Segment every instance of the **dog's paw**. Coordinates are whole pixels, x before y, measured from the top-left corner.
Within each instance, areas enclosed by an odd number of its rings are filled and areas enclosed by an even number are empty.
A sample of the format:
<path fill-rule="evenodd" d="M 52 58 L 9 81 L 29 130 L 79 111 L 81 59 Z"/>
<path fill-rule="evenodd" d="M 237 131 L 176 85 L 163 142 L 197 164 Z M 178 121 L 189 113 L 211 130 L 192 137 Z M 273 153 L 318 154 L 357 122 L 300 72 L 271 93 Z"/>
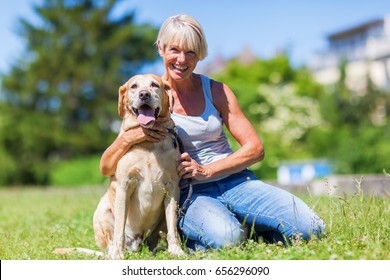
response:
<path fill-rule="evenodd" d="M 184 256 L 185 254 L 185 253 L 181 248 L 179 245 L 175 244 L 171 244 L 169 245 L 168 246 L 168 252 L 169 252 L 171 256 Z"/>
<path fill-rule="evenodd" d="M 122 250 L 116 246 L 111 246 L 108 251 L 107 258 L 111 260 L 123 260 L 124 258 L 124 254 L 123 250 Z"/>
<path fill-rule="evenodd" d="M 141 246 L 140 246 L 142 243 L 142 239 L 140 237 L 136 238 L 131 238 L 129 237 L 126 239 L 125 248 L 128 252 L 138 252 L 140 250 Z"/>

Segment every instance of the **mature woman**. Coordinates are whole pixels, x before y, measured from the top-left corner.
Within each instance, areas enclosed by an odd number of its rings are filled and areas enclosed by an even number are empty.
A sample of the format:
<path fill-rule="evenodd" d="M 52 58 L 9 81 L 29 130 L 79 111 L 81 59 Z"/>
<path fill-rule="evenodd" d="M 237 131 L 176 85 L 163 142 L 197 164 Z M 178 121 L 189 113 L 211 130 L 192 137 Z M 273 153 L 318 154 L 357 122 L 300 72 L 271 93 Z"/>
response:
<path fill-rule="evenodd" d="M 163 24 L 159 32 L 156 44 L 165 66 L 165 72 L 162 77 L 171 84 L 174 101 L 172 117 L 178 128 L 178 133 L 184 144 L 185 152 L 178 157 L 178 174 L 182 179 L 192 178 L 193 192 L 184 216 L 180 218 L 179 225 L 188 247 L 196 249 L 205 248 L 218 248 L 242 243 L 246 237 L 245 228 L 249 228 L 257 235 L 270 242 L 285 241 L 295 238 L 309 239 L 311 235 L 320 236 L 325 227 L 323 222 L 302 200 L 283 190 L 266 184 L 255 177 L 248 167 L 264 158 L 264 151 L 262 143 L 255 130 L 243 113 L 234 94 L 228 86 L 193 72 L 198 62 L 207 56 L 207 43 L 202 29 L 197 20 L 186 14 L 169 17 Z M 166 136 L 166 130 L 157 123 L 150 129 L 138 127 L 130 130 L 118 137 L 102 156 L 101 163 L 101 173 L 109 177 L 115 173 L 116 165 L 123 154 L 133 145 L 143 141 L 157 141 Z M 224 124 L 240 145 L 238 150 L 232 151 L 223 130 Z M 187 197 L 189 188 L 184 185 L 181 190 L 181 206 Z"/>

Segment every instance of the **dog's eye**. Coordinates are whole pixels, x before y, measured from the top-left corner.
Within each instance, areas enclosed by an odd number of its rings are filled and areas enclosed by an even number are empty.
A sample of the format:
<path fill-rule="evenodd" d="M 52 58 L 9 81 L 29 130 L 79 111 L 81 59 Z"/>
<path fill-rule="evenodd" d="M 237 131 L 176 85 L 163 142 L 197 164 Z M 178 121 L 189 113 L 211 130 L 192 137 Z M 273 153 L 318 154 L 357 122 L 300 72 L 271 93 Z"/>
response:
<path fill-rule="evenodd" d="M 159 88 L 159 84 L 154 82 L 152 82 L 151 85 L 152 88 Z"/>
<path fill-rule="evenodd" d="M 137 89 L 138 87 L 138 85 L 136 84 L 132 84 L 131 87 L 131 89 Z"/>

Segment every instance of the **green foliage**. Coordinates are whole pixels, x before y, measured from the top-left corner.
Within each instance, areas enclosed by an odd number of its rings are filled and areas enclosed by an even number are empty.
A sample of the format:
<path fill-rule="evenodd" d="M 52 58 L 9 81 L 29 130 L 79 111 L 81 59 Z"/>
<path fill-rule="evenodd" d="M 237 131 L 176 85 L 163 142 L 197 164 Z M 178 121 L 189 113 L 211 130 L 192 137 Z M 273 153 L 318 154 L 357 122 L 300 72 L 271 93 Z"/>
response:
<path fill-rule="evenodd" d="M 351 173 L 381 173 L 383 169 L 390 167 L 390 158 L 388 157 L 390 150 L 388 143 L 390 142 L 390 121 L 388 113 L 390 112 L 390 93 L 376 88 L 368 77 L 366 89 L 359 92 L 355 92 L 348 89 L 345 84 L 345 65 L 340 65 L 341 77 L 337 84 L 332 87 L 329 92 L 320 97 L 321 111 L 322 115 L 327 124 L 327 127 L 318 128 L 310 132 L 308 142 L 314 155 L 318 156 L 321 154 L 333 160 L 335 172 L 344 174 Z M 318 149 L 313 145 L 318 145 Z"/>
<path fill-rule="evenodd" d="M 10 157 L 8 153 L 3 149 L 5 148 L 0 146 L 0 167 L 1 165 L 0 172 L 0 186 L 6 185 L 8 183 L 9 179 L 15 176 L 16 176 L 17 172 L 18 172 L 16 163 L 14 159 Z"/>
<path fill-rule="evenodd" d="M 35 11 L 41 22 L 35 25 L 25 20 L 20 21 L 20 34 L 27 42 L 26 53 L 14 64 L 9 73 L 2 76 L 2 89 L 0 99 L 0 108 L 2 115 L 0 122 L 0 161 L 10 168 L 9 173 L 0 179 L 0 184 L 48 184 L 50 180 L 49 171 L 55 161 L 96 153 L 103 151 L 114 137 L 111 127 L 113 121 L 118 118 L 117 111 L 117 100 L 118 88 L 131 76 L 138 72 L 143 65 L 156 59 L 157 55 L 153 47 L 157 32 L 156 28 L 148 24 L 134 25 L 134 12 L 124 10 L 121 15 L 114 18 L 112 13 L 118 1 L 112 0 L 101 1 L 81 0 L 74 1 L 64 0 L 45 0 L 41 6 L 36 6 Z"/>
<path fill-rule="evenodd" d="M 278 56 L 267 60 L 256 60 L 249 64 L 240 64 L 235 60 L 230 61 L 225 70 L 213 77 L 227 84 L 235 93 L 245 114 L 254 126 L 265 146 L 266 156 L 264 162 L 251 167 L 260 178 L 275 178 L 277 165 L 283 160 L 296 159 L 326 158 L 332 162 L 336 173 L 381 173 L 383 169 L 390 166 L 389 150 L 390 134 L 390 125 L 388 113 L 390 109 L 390 93 L 375 88 L 371 81 L 367 78 L 367 89 L 363 92 L 353 92 L 346 87 L 345 80 L 345 65 L 341 65 L 341 77 L 339 82 L 331 87 L 325 88 L 316 82 L 307 68 L 294 69 L 290 66 L 288 58 L 284 56 Z M 228 138 L 236 150 L 238 146 L 232 137 Z"/>
<path fill-rule="evenodd" d="M 62 256 L 51 253 L 57 248 L 66 248 L 81 247 L 90 249 L 99 250 L 95 243 L 92 222 L 92 216 L 99 200 L 106 190 L 107 186 L 64 189 L 52 188 L 39 189 L 35 188 L 23 189 L 0 189 L 0 219 L 1 223 L 0 232 L 0 259 L 9 260 L 97 259 L 97 257 L 89 256 L 79 253 Z M 283 246 L 279 244 L 267 244 L 260 240 L 249 240 L 240 246 L 207 252 L 196 252 L 192 255 L 187 255 L 184 259 L 196 260 L 201 259 L 226 260 L 312 260 L 333 259 L 356 260 L 362 259 L 371 260 L 388 260 L 390 257 L 388 249 L 390 245 L 390 210 L 389 199 L 378 197 L 367 197 L 357 189 L 356 194 L 342 197 L 325 196 L 319 197 L 301 196 L 324 220 L 327 226 L 326 234 L 321 240 L 313 239 L 308 242 L 297 242 L 291 246 Z M 140 252 L 126 254 L 126 259 L 133 260 L 158 259 L 173 260 L 166 250 L 158 251 L 155 256 L 144 246 Z"/>
<path fill-rule="evenodd" d="M 306 68 L 292 69 L 287 56 L 281 55 L 268 60 L 256 60 L 249 64 L 243 65 L 234 60 L 229 63 L 224 71 L 213 78 L 225 82 L 235 92 L 242 109 L 260 136 L 265 146 L 266 158 L 262 163 L 251 167 L 260 178 L 276 178 L 276 168 L 282 160 L 293 159 L 311 158 L 312 154 L 306 148 L 304 143 L 311 129 L 325 124 L 320 113 L 318 98 L 325 90 L 314 81 Z M 230 136 L 230 141 L 235 149 L 239 148 L 236 143 Z M 290 147 L 294 147 L 293 152 Z"/>

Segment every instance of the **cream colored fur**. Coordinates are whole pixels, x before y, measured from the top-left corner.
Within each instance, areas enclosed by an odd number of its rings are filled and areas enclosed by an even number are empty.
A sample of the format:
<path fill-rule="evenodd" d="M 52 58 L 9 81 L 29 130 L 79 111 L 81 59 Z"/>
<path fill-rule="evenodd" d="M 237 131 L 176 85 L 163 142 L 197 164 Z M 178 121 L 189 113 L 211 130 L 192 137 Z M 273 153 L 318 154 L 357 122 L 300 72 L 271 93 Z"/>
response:
<path fill-rule="evenodd" d="M 168 250 L 170 254 L 179 256 L 184 254 L 179 242 L 177 230 L 177 212 L 179 196 L 178 177 L 176 169 L 176 157 L 177 153 L 169 136 L 158 142 L 145 141 L 132 147 L 118 163 L 116 173 L 110 180 L 110 185 L 108 191 L 101 199 L 94 214 L 93 220 L 96 242 L 102 249 L 106 250 L 109 259 L 123 259 L 125 251 L 137 251 L 143 241 L 151 247 L 156 246 L 160 230 L 167 231 Z M 119 92 L 118 108 L 119 114 L 123 119 L 120 134 L 132 127 L 139 125 L 132 107 L 137 108 L 144 103 L 140 98 L 140 92 L 148 92 L 151 97 L 147 104 L 154 109 L 158 107 L 160 116 L 169 116 L 170 110 L 169 85 L 163 82 L 160 77 L 150 74 L 133 76 L 125 85 L 120 87 Z M 171 120 L 162 125 L 170 128 L 174 126 L 173 121 Z"/>

